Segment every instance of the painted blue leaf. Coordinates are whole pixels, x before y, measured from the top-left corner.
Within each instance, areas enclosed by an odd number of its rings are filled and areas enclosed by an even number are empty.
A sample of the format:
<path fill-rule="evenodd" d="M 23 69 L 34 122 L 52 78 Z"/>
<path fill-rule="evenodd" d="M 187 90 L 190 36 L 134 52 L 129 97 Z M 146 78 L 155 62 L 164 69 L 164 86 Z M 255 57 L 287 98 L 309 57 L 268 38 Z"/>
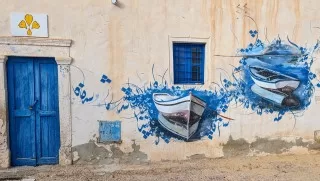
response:
<path fill-rule="evenodd" d="M 104 73 L 102 76 L 102 79 L 108 79 L 108 78 Z"/>
<path fill-rule="evenodd" d="M 80 95 L 80 91 L 81 92 L 79 87 L 76 87 L 74 90 L 75 95 L 78 96 Z"/>
<path fill-rule="evenodd" d="M 229 122 L 225 123 L 223 123 L 223 127 L 227 127 L 229 124 Z"/>
<path fill-rule="evenodd" d="M 156 89 L 158 86 L 158 82 L 156 80 L 153 85 Z"/>
<path fill-rule="evenodd" d="M 80 95 L 80 98 L 83 99 L 86 97 L 86 91 L 84 89 Z"/>
<path fill-rule="evenodd" d="M 83 83 L 79 83 L 78 87 L 79 86 L 81 88 L 85 87 L 84 86 L 84 84 Z"/>

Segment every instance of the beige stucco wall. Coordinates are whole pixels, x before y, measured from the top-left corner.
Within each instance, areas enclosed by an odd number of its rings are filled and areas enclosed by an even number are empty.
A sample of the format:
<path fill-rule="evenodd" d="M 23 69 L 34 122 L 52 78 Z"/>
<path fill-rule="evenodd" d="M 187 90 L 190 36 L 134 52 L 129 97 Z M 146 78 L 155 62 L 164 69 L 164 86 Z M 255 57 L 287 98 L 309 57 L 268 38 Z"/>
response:
<path fill-rule="evenodd" d="M 1 0 L 0 23 L 0 36 L 10 36 L 10 12 L 19 12 L 44 13 L 49 16 L 49 37 L 54 38 L 71 39 L 73 43 L 70 50 L 70 55 L 73 59 L 71 70 L 71 85 L 75 87 L 84 80 L 87 94 L 100 94 L 95 100 L 102 100 L 109 93 L 108 99 L 119 100 L 123 95 L 120 88 L 129 80 L 138 85 L 142 86 L 153 80 L 152 73 L 152 65 L 156 74 L 162 74 L 169 68 L 166 78 L 170 83 L 172 73 L 170 69 L 170 39 L 175 38 L 190 39 L 205 39 L 210 47 L 206 55 L 209 55 L 206 67 L 206 82 L 203 88 L 209 88 L 210 82 L 219 80 L 221 73 L 219 67 L 231 72 L 232 65 L 237 66 L 239 62 L 239 57 L 222 57 L 214 55 L 235 55 L 238 48 L 244 47 L 254 40 L 248 34 L 249 30 L 254 29 L 258 30 L 260 39 L 270 41 L 278 37 L 284 39 L 288 36 L 291 40 L 300 45 L 311 46 L 315 44 L 320 34 L 320 30 L 314 27 L 320 26 L 319 13 L 320 2 L 316 0 L 241 0 L 237 1 L 227 0 L 119 0 L 117 7 L 108 0 L 58 0 L 54 1 L 44 0 L 32 0 L 28 1 L 12 0 Z M 133 112 L 129 110 L 119 114 L 114 111 L 108 111 L 102 107 L 94 106 L 98 102 L 82 104 L 79 98 L 72 94 L 72 145 L 75 147 L 96 139 L 98 135 L 98 120 L 122 120 L 122 143 L 114 145 L 125 153 L 134 151 L 132 144 L 140 145 L 140 151 L 147 155 L 148 160 L 159 160 L 184 159 L 197 154 L 203 154 L 207 157 L 219 157 L 225 155 L 222 144 L 227 143 L 231 135 L 233 140 L 243 139 L 250 143 L 262 138 L 286 140 L 286 142 L 295 142 L 297 138 L 303 138 L 304 142 L 312 143 L 315 130 L 320 130 L 320 123 L 318 119 L 319 104 L 313 98 L 312 103 L 301 117 L 294 119 L 292 115 L 288 114 L 279 122 L 273 122 L 274 115 L 263 115 L 251 114 L 252 111 L 234 106 L 229 108 L 226 115 L 235 119 L 226 127 L 221 128 L 219 137 L 217 132 L 212 140 L 205 139 L 193 142 L 186 142 L 173 140 L 168 144 L 161 141 L 158 146 L 154 144 L 155 137 L 143 139 L 137 128 L 136 119 L 124 119 L 124 117 L 132 117 Z M 108 85 L 99 83 L 102 74 L 106 75 L 112 79 L 112 83 Z M 320 67 L 317 59 L 312 68 L 315 73 Z M 96 144 L 109 150 L 111 146 Z M 291 151 L 302 151 L 292 147 Z M 256 153 L 252 149 L 249 155 Z M 319 94 L 316 88 L 315 95 Z M 305 148 L 302 152 L 309 150 Z"/>

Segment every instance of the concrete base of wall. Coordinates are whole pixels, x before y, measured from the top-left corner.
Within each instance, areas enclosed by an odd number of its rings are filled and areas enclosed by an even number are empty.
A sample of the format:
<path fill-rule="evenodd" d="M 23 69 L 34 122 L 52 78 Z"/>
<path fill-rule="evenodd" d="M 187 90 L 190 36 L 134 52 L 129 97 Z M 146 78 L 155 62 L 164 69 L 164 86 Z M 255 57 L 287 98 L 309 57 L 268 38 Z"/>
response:
<path fill-rule="evenodd" d="M 124 153 L 124 152 L 120 150 L 116 144 L 112 144 L 108 145 L 108 149 L 107 149 L 101 145 L 99 145 L 93 141 L 90 141 L 89 143 L 77 146 L 72 149 L 74 155 L 74 160 L 73 160 L 75 164 L 98 164 L 131 163 L 137 164 L 141 163 L 148 162 L 148 158 L 147 154 L 140 151 L 140 146 L 133 143 L 132 146 L 133 151 L 128 153 Z"/>
<path fill-rule="evenodd" d="M 313 141 L 306 141 L 301 138 L 288 138 L 284 139 L 280 138 L 276 139 L 261 138 L 257 138 L 254 142 L 249 143 L 249 142 L 243 139 L 239 139 L 235 140 L 230 136 L 228 141 L 224 144 L 221 145 L 223 157 L 250 156 L 278 155 L 285 154 L 307 154 L 313 152 L 320 152 L 320 143 Z M 108 164 L 127 163 L 136 164 L 148 162 L 153 160 L 148 160 L 148 154 L 140 151 L 140 146 L 133 143 L 132 145 L 133 151 L 128 153 L 124 153 L 117 144 L 110 144 L 104 145 L 98 144 L 93 141 L 89 141 L 91 142 L 85 144 L 76 146 L 72 148 L 74 161 L 75 164 Z M 186 156 L 185 159 L 213 158 L 208 155 L 200 154 L 195 154 L 197 155 Z M 169 157 L 165 160 L 174 160 L 177 158 L 169 158 Z"/>

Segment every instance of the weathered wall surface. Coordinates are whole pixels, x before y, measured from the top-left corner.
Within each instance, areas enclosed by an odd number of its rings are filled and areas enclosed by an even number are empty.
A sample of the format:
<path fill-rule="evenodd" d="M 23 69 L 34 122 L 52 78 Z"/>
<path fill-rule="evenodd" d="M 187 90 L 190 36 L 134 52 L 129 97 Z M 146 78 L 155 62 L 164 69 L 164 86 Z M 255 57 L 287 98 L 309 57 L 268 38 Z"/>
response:
<path fill-rule="evenodd" d="M 49 38 L 73 39 L 70 55 L 74 59 L 71 67 L 72 101 L 72 140 L 74 151 L 74 160 L 80 163 L 86 162 L 101 163 L 136 161 L 148 161 L 184 159 L 199 157 L 217 157 L 237 155 L 256 155 L 290 153 L 307 153 L 320 147 L 314 140 L 314 131 L 320 130 L 320 123 L 318 119 L 319 101 L 315 98 L 320 95 L 317 78 L 320 68 L 317 51 L 317 43 L 320 33 L 319 9 L 320 3 L 316 0 L 238 0 L 119 0 L 117 7 L 107 0 L 36 1 L 1 0 L 0 36 L 10 36 L 10 12 L 22 12 L 45 13 L 49 15 Z M 253 83 L 247 73 L 249 64 L 256 61 L 257 57 L 247 58 L 242 57 L 266 53 L 269 47 L 278 49 L 284 46 L 288 51 L 282 55 L 287 56 L 287 52 L 294 54 L 299 54 L 302 58 L 291 64 L 280 65 L 268 62 L 268 68 L 274 65 L 277 71 L 296 78 L 300 81 L 299 87 L 293 91 L 294 102 L 300 103 L 294 109 L 285 105 L 276 106 L 272 101 L 265 102 L 250 91 Z M 158 113 L 150 94 L 163 91 L 177 95 L 183 95 L 191 90 L 205 100 L 210 108 L 217 110 L 220 114 L 235 119 L 229 120 L 211 113 L 205 112 L 205 121 L 201 119 L 195 139 L 187 141 L 173 135 L 156 124 Z M 172 69 L 170 44 L 172 39 L 186 41 L 205 40 L 207 48 L 205 70 L 205 85 L 193 88 L 189 86 L 172 87 Z M 122 122 L 122 144 L 97 144 L 98 132 L 98 120 L 118 120 Z M 293 69 L 290 75 L 288 67 Z"/>

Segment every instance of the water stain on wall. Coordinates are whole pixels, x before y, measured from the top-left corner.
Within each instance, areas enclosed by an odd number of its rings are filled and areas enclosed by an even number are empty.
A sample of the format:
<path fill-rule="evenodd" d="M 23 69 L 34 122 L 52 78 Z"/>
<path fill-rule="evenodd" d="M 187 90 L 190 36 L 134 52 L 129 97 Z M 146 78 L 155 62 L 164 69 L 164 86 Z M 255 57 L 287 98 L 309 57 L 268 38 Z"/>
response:
<path fill-rule="evenodd" d="M 289 152 L 289 150 L 293 148 L 294 147 L 304 147 L 309 149 L 310 150 L 315 150 L 319 151 L 320 149 L 320 144 L 315 142 L 309 141 L 304 142 L 302 138 L 297 138 L 294 140 L 289 142 L 281 139 L 257 138 L 254 142 L 250 143 L 243 139 L 242 138 L 235 140 L 230 136 L 229 139 L 226 143 L 222 145 L 223 147 L 223 152 L 225 157 L 238 156 L 248 156 L 252 151 L 253 153 L 259 155 L 260 153 L 267 154 L 279 154 Z"/>
<path fill-rule="evenodd" d="M 131 145 L 133 150 L 132 152 L 126 153 L 120 150 L 116 144 L 106 144 L 110 146 L 110 150 L 105 149 L 103 146 L 99 147 L 94 141 L 90 141 L 89 143 L 84 144 L 73 147 L 72 150 L 73 152 L 77 152 L 78 158 L 76 162 L 75 160 L 75 164 L 85 164 L 89 163 L 96 164 L 103 164 L 124 163 L 140 163 L 147 162 L 148 160 L 147 154 L 144 153 L 140 151 L 140 145 L 137 145 L 135 142 Z"/>

